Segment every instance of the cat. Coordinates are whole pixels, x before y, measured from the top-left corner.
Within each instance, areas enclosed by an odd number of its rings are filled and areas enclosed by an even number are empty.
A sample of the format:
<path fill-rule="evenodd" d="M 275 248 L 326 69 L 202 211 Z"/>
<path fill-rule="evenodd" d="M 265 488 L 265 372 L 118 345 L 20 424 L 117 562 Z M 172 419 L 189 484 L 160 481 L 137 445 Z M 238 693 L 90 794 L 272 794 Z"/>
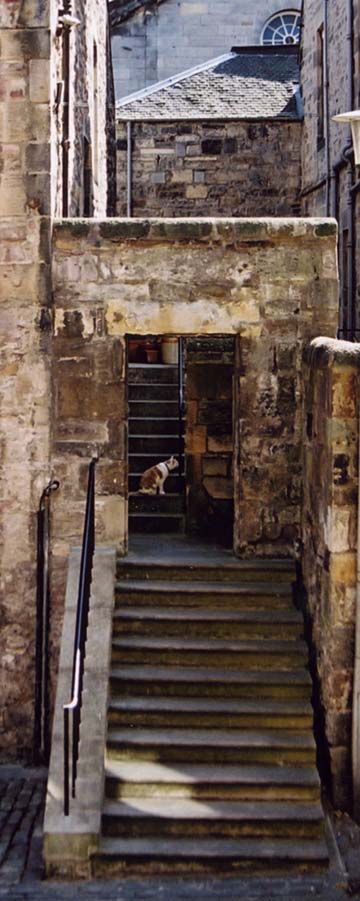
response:
<path fill-rule="evenodd" d="M 164 484 L 166 479 L 171 471 L 179 466 L 178 460 L 172 455 L 168 460 L 159 463 L 147 469 L 141 476 L 140 483 L 139 493 L 154 495 L 158 493 L 161 495 L 165 495 Z"/>

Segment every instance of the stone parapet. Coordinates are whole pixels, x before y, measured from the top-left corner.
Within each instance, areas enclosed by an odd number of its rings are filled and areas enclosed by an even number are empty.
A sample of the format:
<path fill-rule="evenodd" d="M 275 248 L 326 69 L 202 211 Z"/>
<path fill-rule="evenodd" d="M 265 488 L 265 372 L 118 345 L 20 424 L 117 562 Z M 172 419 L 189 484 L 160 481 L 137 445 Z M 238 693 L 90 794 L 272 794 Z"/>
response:
<path fill-rule="evenodd" d="M 304 549 L 303 572 L 308 602 L 316 667 L 320 689 L 320 702 L 323 708 L 327 763 L 330 771 L 334 804 L 341 807 L 350 807 L 351 800 L 351 727 L 356 605 L 358 460 L 360 361 L 360 345 L 348 342 L 318 338 L 304 350 L 304 459 L 302 532 Z"/>

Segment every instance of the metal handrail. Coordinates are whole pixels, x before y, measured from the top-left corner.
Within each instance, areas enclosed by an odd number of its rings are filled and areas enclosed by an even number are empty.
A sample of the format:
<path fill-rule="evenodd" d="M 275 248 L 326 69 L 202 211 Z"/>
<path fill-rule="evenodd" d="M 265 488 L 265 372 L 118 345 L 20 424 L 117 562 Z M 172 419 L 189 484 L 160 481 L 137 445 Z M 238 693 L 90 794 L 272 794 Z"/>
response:
<path fill-rule="evenodd" d="M 33 741 L 33 758 L 35 764 L 47 764 L 49 756 L 49 699 L 48 695 L 49 687 L 49 652 L 48 648 L 49 634 L 50 608 L 49 564 L 50 528 L 50 495 L 60 487 L 59 479 L 52 478 L 41 494 L 37 515 L 37 579 L 36 602 L 36 635 L 35 668 L 34 728 Z"/>
<path fill-rule="evenodd" d="M 183 424 L 184 402 L 184 385 L 183 362 L 183 340 L 181 336 L 178 339 L 178 427 L 179 449 L 179 469 L 178 473 L 179 477 L 179 483 L 180 493 L 182 493 L 184 462 L 184 447 Z"/>
<path fill-rule="evenodd" d="M 82 695 L 86 640 L 88 620 L 92 566 L 95 543 L 95 466 L 98 459 L 95 455 L 89 465 L 85 519 L 82 546 L 75 630 L 71 690 L 71 699 L 69 703 L 63 706 L 64 720 L 64 816 L 69 815 L 70 797 L 70 712 L 72 713 L 71 772 L 71 794 L 74 799 L 76 795 L 76 787 L 77 767 L 79 751 L 81 712 Z"/>

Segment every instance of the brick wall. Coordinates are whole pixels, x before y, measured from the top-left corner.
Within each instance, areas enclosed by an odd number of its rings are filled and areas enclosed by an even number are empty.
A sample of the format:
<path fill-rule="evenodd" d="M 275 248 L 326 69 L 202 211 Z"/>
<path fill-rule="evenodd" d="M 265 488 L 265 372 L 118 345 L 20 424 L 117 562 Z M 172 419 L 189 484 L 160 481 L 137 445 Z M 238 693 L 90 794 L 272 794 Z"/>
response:
<path fill-rule="evenodd" d="M 241 216 L 290 215 L 297 211 L 300 187 L 300 156 L 301 122 L 198 122 L 132 122 L 132 212 L 134 216 L 237 215 Z M 120 121 L 117 125 L 117 207 L 118 215 L 126 215 L 126 160 L 127 156 L 126 123 Z"/>
<path fill-rule="evenodd" d="M 233 45 L 259 45 L 263 27 L 268 18 L 277 11 L 284 9 L 284 0 L 261 0 L 256 4 L 247 0 L 242 0 L 241 4 L 230 0 L 166 0 L 166 2 L 141 9 L 131 17 L 112 26 L 112 45 L 116 92 L 117 99 L 155 82 L 202 63 L 221 54 L 229 52 Z M 300 10 L 300 0 L 292 0 L 291 9 Z M 116 10 L 113 10 L 113 21 L 116 22 Z"/>
<path fill-rule="evenodd" d="M 360 370 L 360 346 L 344 342 L 318 339 L 307 348 L 304 364 L 305 398 L 304 433 L 303 571 L 310 621 L 314 661 L 319 687 L 317 724 L 323 720 L 326 744 L 320 761 L 330 772 L 333 801 L 336 806 L 351 809 L 351 771 L 352 693 L 356 602 L 358 439 Z"/>

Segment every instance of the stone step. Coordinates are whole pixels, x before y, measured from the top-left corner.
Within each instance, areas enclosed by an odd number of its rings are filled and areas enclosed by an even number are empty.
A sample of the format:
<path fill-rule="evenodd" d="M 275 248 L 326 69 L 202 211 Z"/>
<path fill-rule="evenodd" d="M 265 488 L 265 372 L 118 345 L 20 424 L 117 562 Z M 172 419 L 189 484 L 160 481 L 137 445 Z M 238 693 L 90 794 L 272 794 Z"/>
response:
<path fill-rule="evenodd" d="M 154 457 L 158 457 L 158 461 L 165 460 L 172 455 L 177 455 L 183 450 L 183 440 L 180 441 L 178 433 L 171 437 L 171 435 L 159 433 L 155 435 L 129 435 L 129 457 L 131 458 L 135 455 L 150 454 Z"/>
<path fill-rule="evenodd" d="M 133 513 L 129 514 L 129 531 L 132 533 L 146 533 L 151 534 L 155 533 L 159 534 L 180 533 L 184 532 L 184 518 L 183 514 L 171 513 L 152 513 L 148 514 L 144 513 Z"/>
<path fill-rule="evenodd" d="M 148 384 L 165 383 L 177 384 L 178 380 L 178 365 L 159 363 L 130 363 L 128 366 L 128 380 L 129 384 L 140 383 Z"/>
<path fill-rule="evenodd" d="M 183 495 L 179 493 L 168 493 L 164 495 L 148 495 L 137 492 L 129 495 L 129 510 L 130 514 L 137 513 L 177 513 L 182 515 L 184 511 L 184 507 L 185 499 Z"/>
<path fill-rule="evenodd" d="M 157 560 L 155 547 L 151 556 L 147 560 L 145 555 L 132 554 L 132 559 L 117 558 L 117 578 L 130 580 L 135 579 L 149 580 L 184 581 L 257 582 L 293 583 L 296 576 L 294 561 L 288 559 L 268 560 L 246 560 L 238 559 L 230 552 L 224 550 L 220 556 L 215 548 L 211 548 L 204 562 L 199 562 L 191 556 L 191 551 L 185 549 L 182 560 L 177 553 L 177 559 L 172 558 L 165 560 L 159 555 Z M 166 488 L 171 480 L 177 478 L 170 474 L 166 482 Z"/>
<path fill-rule="evenodd" d="M 278 765 L 293 764 L 300 766 L 307 766 L 315 764 L 315 742 L 310 731 L 304 733 L 281 730 L 263 730 L 179 729 L 109 728 L 107 742 L 107 756 L 119 759 L 133 759 L 152 760 L 162 762 L 208 762 L 242 764 L 274 764 Z"/>
<path fill-rule="evenodd" d="M 119 662 L 139 664 L 146 663 L 150 665 L 188 666 L 239 667 L 250 670 L 293 670 L 305 666 L 308 660 L 308 649 L 304 641 L 277 641 L 265 639 L 241 641 L 237 640 L 230 641 L 195 639 L 157 638 L 124 636 L 113 639 L 112 649 L 112 661 L 114 665 Z"/>
<path fill-rule="evenodd" d="M 187 797 L 203 799 L 276 800 L 320 800 L 320 780 L 315 767 L 240 766 L 222 765 L 187 764 L 169 766 L 149 761 L 106 760 L 105 775 L 106 794 L 107 798 L 150 797 Z"/>
<path fill-rule="evenodd" d="M 154 436 L 163 435 L 179 437 L 179 421 L 178 417 L 172 418 L 160 418 L 158 411 L 158 417 L 136 418 L 131 415 L 128 421 L 129 436 L 142 435 Z"/>
<path fill-rule="evenodd" d="M 92 859 L 93 876 L 112 878 L 129 875 L 205 875 L 236 875 L 249 873 L 274 875 L 280 872 L 318 872 L 328 866 L 328 852 L 325 842 L 320 839 L 304 839 L 296 841 L 283 839 L 200 839 L 195 842 L 191 839 L 154 838 L 102 838 L 99 849 Z"/>
<path fill-rule="evenodd" d="M 102 834 L 106 836 L 139 837 L 171 837 L 216 838 L 271 837 L 321 838 L 323 834 L 323 812 L 320 802 L 298 803 L 275 801 L 221 801 L 213 800 L 211 804 L 193 799 L 163 798 L 135 798 L 122 801 L 106 800 L 103 807 L 102 826 Z"/>
<path fill-rule="evenodd" d="M 204 699 L 138 696 L 115 696 L 110 699 L 108 711 L 108 721 L 111 726 L 161 727 L 198 726 L 202 728 L 215 728 L 272 729 L 301 730 L 312 729 L 313 719 L 313 711 L 310 703 L 306 701 L 244 700 Z"/>
<path fill-rule="evenodd" d="M 280 700 L 293 698 L 309 700 L 312 686 L 310 675 L 306 670 L 280 671 L 245 671 L 205 667 L 171 667 L 122 665 L 111 668 L 110 680 L 112 694 L 164 696 L 216 698 L 273 699 Z"/>
<path fill-rule="evenodd" d="M 226 639 L 267 638 L 274 633 L 281 640 L 303 638 L 303 617 L 296 609 L 284 610 L 243 610 L 179 607 L 168 608 L 162 607 L 140 607 L 130 606 L 115 610 L 113 624 L 114 635 L 119 635 L 124 632 L 135 635 L 160 637 L 165 635 L 169 637 L 183 636 L 186 623 L 186 635 L 190 637 Z"/>
<path fill-rule="evenodd" d="M 147 400 L 144 398 L 129 401 L 129 411 L 130 419 L 145 421 L 150 421 L 154 418 L 171 419 L 178 422 L 178 418 L 179 408 L 176 388 L 174 392 L 175 387 L 171 386 L 171 391 L 174 396 L 176 391 L 176 399 L 170 400 L 159 398 L 155 400 Z M 138 389 L 140 386 L 132 386 L 130 387 Z M 161 386 L 161 395 L 165 387 Z"/>
<path fill-rule="evenodd" d="M 177 383 L 163 383 L 140 382 L 136 383 L 128 383 L 128 397 L 130 405 L 135 400 L 143 402 L 150 401 L 158 403 L 162 401 L 166 402 L 169 401 L 178 404 L 178 387 Z"/>
<path fill-rule="evenodd" d="M 169 582 L 152 580 L 134 580 L 130 582 L 116 581 L 116 606 L 130 604 L 158 606 L 163 605 L 167 606 L 176 605 L 193 607 L 200 605 L 241 609 L 261 608 L 280 609 L 293 609 L 292 594 L 289 584 L 270 582 L 249 583 L 215 582 L 191 582 L 173 581 Z"/>

